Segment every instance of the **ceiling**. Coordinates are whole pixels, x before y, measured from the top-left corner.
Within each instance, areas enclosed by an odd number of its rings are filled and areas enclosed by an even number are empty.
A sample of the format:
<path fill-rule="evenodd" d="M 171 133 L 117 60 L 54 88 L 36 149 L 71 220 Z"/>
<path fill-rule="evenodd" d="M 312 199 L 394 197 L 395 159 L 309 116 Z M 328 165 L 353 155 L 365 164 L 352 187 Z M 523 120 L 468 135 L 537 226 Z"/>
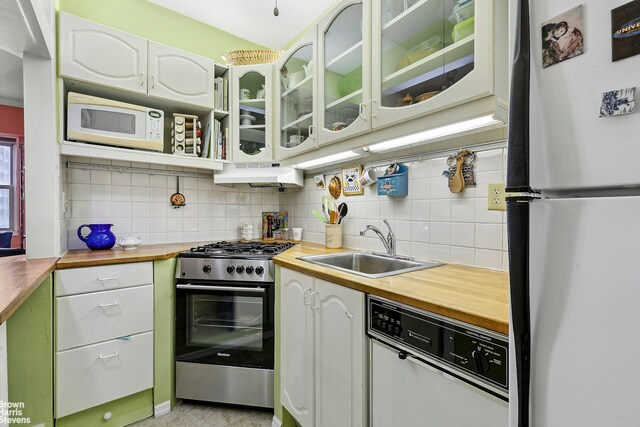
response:
<path fill-rule="evenodd" d="M 275 18 L 273 11 L 275 4 L 274 0 L 149 0 L 154 3 L 205 23 L 260 45 L 274 49 L 282 49 L 311 24 L 331 6 L 336 3 L 336 0 L 278 0 L 279 16 Z"/>
<path fill-rule="evenodd" d="M 0 104 L 16 106 L 22 106 L 23 102 L 23 75 L 22 58 L 6 52 L 0 49 L 0 64 L 3 64 L 0 68 Z"/>

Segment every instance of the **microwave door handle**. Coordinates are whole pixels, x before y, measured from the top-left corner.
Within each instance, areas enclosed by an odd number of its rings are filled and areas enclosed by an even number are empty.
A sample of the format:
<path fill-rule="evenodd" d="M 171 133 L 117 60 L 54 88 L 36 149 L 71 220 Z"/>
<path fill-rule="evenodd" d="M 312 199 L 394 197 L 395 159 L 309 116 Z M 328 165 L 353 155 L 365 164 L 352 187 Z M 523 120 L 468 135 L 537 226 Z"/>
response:
<path fill-rule="evenodd" d="M 220 286 L 213 286 L 193 285 L 189 284 L 183 285 L 178 284 L 176 287 L 177 289 L 186 290 L 194 290 L 217 291 L 244 292 L 257 293 L 265 293 L 265 288 L 248 288 L 242 287 Z"/>

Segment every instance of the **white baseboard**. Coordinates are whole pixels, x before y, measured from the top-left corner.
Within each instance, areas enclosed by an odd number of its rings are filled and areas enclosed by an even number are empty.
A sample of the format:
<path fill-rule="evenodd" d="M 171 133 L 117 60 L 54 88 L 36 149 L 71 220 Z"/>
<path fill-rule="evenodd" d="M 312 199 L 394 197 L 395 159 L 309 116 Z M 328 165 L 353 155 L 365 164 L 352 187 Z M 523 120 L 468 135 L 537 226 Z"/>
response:
<path fill-rule="evenodd" d="M 272 427 L 280 427 L 282 426 L 282 422 L 274 415 L 272 422 Z"/>
<path fill-rule="evenodd" d="M 154 417 L 157 418 L 164 415 L 169 414 L 171 411 L 171 405 L 170 401 L 166 401 L 161 403 L 154 406 Z"/>

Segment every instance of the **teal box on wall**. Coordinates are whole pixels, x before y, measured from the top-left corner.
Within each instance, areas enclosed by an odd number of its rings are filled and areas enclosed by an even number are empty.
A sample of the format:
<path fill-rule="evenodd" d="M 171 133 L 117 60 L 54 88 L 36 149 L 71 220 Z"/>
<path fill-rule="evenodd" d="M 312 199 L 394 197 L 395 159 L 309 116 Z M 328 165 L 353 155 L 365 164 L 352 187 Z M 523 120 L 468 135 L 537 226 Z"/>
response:
<path fill-rule="evenodd" d="M 408 169 L 403 163 L 398 163 L 390 166 L 387 170 L 393 170 L 393 173 L 388 174 L 378 178 L 377 185 L 378 191 L 378 195 L 397 196 L 404 196 L 408 195 Z"/>

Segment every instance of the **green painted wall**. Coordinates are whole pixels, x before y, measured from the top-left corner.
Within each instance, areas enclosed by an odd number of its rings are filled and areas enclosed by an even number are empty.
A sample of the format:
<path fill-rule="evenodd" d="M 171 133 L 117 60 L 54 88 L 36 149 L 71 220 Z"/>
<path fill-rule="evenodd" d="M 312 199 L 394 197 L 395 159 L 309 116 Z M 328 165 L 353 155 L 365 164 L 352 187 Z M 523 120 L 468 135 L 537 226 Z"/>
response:
<path fill-rule="evenodd" d="M 53 310 L 52 277 L 50 274 L 7 321 L 8 399 L 12 402 L 23 402 L 25 406 L 20 417 L 29 417 L 32 425 L 43 424 L 48 427 L 53 425 Z"/>
<path fill-rule="evenodd" d="M 175 283 L 174 278 L 177 258 L 166 260 L 154 261 L 154 392 L 154 405 L 170 400 L 172 408 L 176 405 L 175 388 L 175 307 Z"/>
<path fill-rule="evenodd" d="M 222 62 L 221 53 L 228 51 L 242 49 L 260 49 L 264 47 L 226 32 L 172 11 L 145 0 L 59 0 L 59 10 L 158 42 L 213 59 L 218 62 Z M 212 1 L 211 7 L 216 7 Z"/>
<path fill-rule="evenodd" d="M 153 391 L 150 389 L 120 399 L 87 409 L 81 412 L 64 417 L 56 420 L 56 427 L 68 427 L 111 426 L 116 427 L 121 426 L 125 426 L 153 415 Z M 110 420 L 105 420 L 104 415 L 108 412 L 112 413 Z"/>

